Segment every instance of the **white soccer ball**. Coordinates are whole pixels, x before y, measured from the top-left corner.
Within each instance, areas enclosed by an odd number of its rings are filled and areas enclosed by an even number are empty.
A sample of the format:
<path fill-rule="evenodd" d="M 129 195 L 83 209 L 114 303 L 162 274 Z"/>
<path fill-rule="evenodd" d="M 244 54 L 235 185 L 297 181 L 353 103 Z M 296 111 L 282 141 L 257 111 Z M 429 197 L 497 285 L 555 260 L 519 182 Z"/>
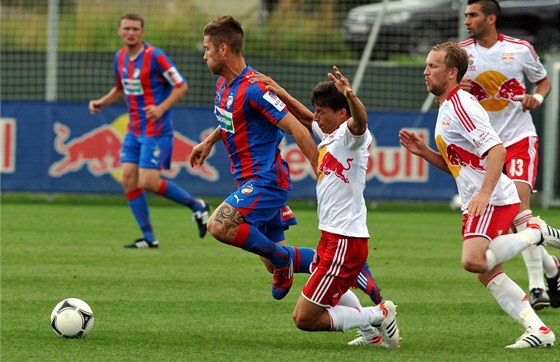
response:
<path fill-rule="evenodd" d="M 66 338 L 82 338 L 87 336 L 90 332 L 94 324 L 94 317 L 93 312 L 89 305 L 81 299 L 75 298 L 67 298 L 58 303 L 54 308 L 51 314 L 51 325 L 55 333 L 60 336 Z"/>
<path fill-rule="evenodd" d="M 463 205 L 463 203 L 460 196 L 457 194 L 450 200 L 449 205 L 450 209 L 455 210 L 460 210 Z"/>

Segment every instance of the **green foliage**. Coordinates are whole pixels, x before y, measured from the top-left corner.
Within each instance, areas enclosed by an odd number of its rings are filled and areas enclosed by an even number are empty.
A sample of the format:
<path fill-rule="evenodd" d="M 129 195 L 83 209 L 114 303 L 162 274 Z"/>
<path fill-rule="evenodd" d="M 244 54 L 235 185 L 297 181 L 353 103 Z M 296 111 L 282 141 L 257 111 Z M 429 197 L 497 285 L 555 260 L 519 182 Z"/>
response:
<path fill-rule="evenodd" d="M 297 275 L 292 292 L 282 301 L 274 301 L 270 294 L 270 277 L 256 256 L 218 242 L 210 237 L 199 239 L 189 212 L 175 205 L 150 199 L 152 217 L 161 246 L 159 250 L 129 250 L 121 247 L 137 236 L 138 231 L 124 199 L 57 197 L 51 202 L 28 198 L 24 200 L 2 197 L 1 308 L 1 361 L 285 361 L 287 357 L 294 361 L 357 361 L 362 360 L 425 361 L 551 361 L 558 353 L 553 350 L 506 351 L 503 347 L 512 342 L 523 332 L 500 308 L 472 274 L 463 271 L 460 265 L 460 215 L 439 204 L 382 204 L 367 215 L 371 234 L 369 263 L 386 299 L 394 300 L 399 306 L 398 320 L 402 337 L 402 347 L 395 351 L 346 346 L 355 333 L 310 333 L 296 330 L 290 314 L 308 275 Z M 78 297 L 88 302 L 95 313 L 95 325 L 89 337 L 83 340 L 66 340 L 55 336 L 49 325 L 50 312 L 57 302 L 66 297 Z M 294 245 L 314 247 L 319 237 L 315 209 L 295 202 L 294 210 L 300 224 L 287 232 L 287 240 Z M 508 274 L 524 288 L 527 284 L 525 268 L 518 257 L 506 265 Z M 558 310 L 545 309 L 539 315 L 559 332 Z M 560 214 L 556 211 L 540 212 L 552 225 L 560 225 Z M 362 302 L 368 305 L 368 297 L 356 290 Z"/>

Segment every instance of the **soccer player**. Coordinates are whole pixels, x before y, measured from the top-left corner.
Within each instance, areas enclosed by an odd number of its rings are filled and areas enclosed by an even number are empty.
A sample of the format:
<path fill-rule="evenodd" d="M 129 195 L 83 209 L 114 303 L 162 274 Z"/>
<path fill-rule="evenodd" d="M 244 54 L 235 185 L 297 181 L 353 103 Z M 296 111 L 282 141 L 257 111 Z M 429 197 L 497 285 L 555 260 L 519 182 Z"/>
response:
<path fill-rule="evenodd" d="M 479 280 L 488 290 L 507 314 L 525 329 L 524 335 L 506 348 L 522 348 L 552 346 L 555 340 L 554 333 L 544 324 L 531 307 L 523 290 L 504 273 L 502 264 L 531 245 L 549 245 L 560 248 L 560 231 L 550 228 L 538 217 L 531 218 L 526 229 L 515 234 L 506 234 L 519 210 L 520 201 L 513 181 L 501 172 L 506 154 L 506 150 L 490 122 L 487 114 L 474 96 L 460 89 L 459 83 L 467 70 L 469 59 L 465 50 L 458 43 L 448 42 L 434 46 L 427 56 L 424 76 L 427 90 L 435 95 L 439 108 L 434 134 L 438 152 L 430 148 L 413 132 L 404 129 L 399 132 L 400 143 L 411 152 L 425 159 L 439 169 L 451 174 L 455 179 L 463 204 L 463 228 L 462 263 L 465 270 L 477 274 Z"/>
<path fill-rule="evenodd" d="M 263 84 L 249 84 L 247 76 L 257 71 L 246 65 L 243 51 L 244 33 L 240 23 L 231 16 L 223 16 L 207 24 L 204 29 L 204 59 L 212 72 L 220 76 L 217 80 L 214 113 L 220 125 L 202 142 L 195 146 L 190 156 L 190 162 L 193 167 L 202 165 L 216 143 L 223 140 L 231 162 L 231 172 L 239 188 L 229 195 L 210 217 L 207 224 L 208 230 L 217 240 L 258 255 L 270 261 L 274 269 L 272 292 L 274 298 L 281 299 L 287 294 L 293 282 L 293 270 L 299 268 L 300 250 L 284 244 L 284 225 L 280 211 L 286 204 L 292 186 L 287 162 L 281 156 L 279 145 L 285 133 L 291 134 L 315 170 L 318 156 L 315 144 L 306 130 L 287 110 L 285 106 L 274 93 L 265 91 Z"/>
<path fill-rule="evenodd" d="M 126 99 L 130 119 L 121 150 L 120 159 L 122 166 L 122 185 L 131 210 L 144 236 L 124 246 L 130 248 L 158 248 L 159 243 L 154 233 L 150 218 L 148 205 L 144 190 L 148 190 L 192 209 L 201 239 L 206 233 L 206 225 L 209 215 L 209 205 L 202 200 L 194 197 L 174 182 L 161 178 L 161 170 L 170 168 L 173 140 L 173 128 L 170 109 L 187 92 L 187 83 L 166 54 L 161 50 L 143 41 L 144 31 L 144 22 L 142 17 L 137 14 L 127 13 L 120 18 L 118 32 L 124 44 L 123 48 L 116 53 L 114 63 L 116 81 L 114 86 L 103 98 L 89 101 L 89 109 L 92 114 L 98 113 L 101 108 Z"/>
<path fill-rule="evenodd" d="M 466 75 L 460 83 L 462 89 L 474 95 L 488 113 L 492 125 L 506 148 L 506 158 L 503 171 L 513 180 L 521 201 L 520 209 L 513 222 L 513 230 L 522 231 L 527 227 L 528 220 L 533 216 L 530 207 L 530 198 L 536 182 L 538 158 L 538 137 L 529 111 L 539 108 L 550 91 L 551 86 L 546 71 L 533 47 L 528 42 L 497 33 L 496 25 L 500 14 L 500 5 L 495 0 L 469 0 L 465 13 L 465 24 L 470 38 L 460 43 L 466 50 L 469 55 L 469 65 Z M 533 246 L 523 250 L 522 255 L 528 272 L 530 293 L 529 300 L 533 308 L 538 310 L 550 305 L 555 308 L 560 307 L 560 272 L 558 259 L 550 255 L 543 246 Z M 525 78 L 536 85 L 532 95 L 526 90 Z M 547 293 L 544 278 L 546 278 L 548 289 Z"/>
<path fill-rule="evenodd" d="M 367 116 L 365 108 L 353 91 L 348 81 L 337 68 L 333 66 L 334 74 L 328 73 L 329 81 L 320 83 L 313 89 L 312 102 L 315 109 L 314 114 L 271 79 L 261 74 L 251 75 L 251 82 L 265 82 L 268 90 L 274 91 L 303 125 L 321 141 L 319 145 L 319 166 L 317 178 L 317 191 L 319 226 L 321 233 L 316 260 L 313 264 L 313 272 L 302 291 L 293 313 L 294 324 L 300 329 L 308 331 L 345 331 L 358 327 L 360 336 L 348 344 L 390 348 L 399 348 L 400 336 L 396 319 L 396 306 L 390 301 L 381 302 L 378 306 L 363 308 L 356 297 L 349 289 L 362 274 L 367 259 L 369 234 L 366 219 L 367 211 L 363 194 L 365 188 L 367 164 L 372 137 L 367 127 Z"/>

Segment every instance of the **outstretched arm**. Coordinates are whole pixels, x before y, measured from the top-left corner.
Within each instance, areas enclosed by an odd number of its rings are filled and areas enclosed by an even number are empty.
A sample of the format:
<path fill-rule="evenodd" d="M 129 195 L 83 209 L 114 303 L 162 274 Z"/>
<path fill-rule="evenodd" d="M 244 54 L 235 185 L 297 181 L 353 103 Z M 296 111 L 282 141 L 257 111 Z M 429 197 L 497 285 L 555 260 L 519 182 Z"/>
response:
<path fill-rule="evenodd" d="M 399 133 L 400 144 L 412 153 L 418 156 L 423 158 L 430 163 L 439 169 L 447 173 L 451 173 L 445 160 L 441 154 L 428 147 L 426 143 L 415 133 L 402 128 Z"/>
<path fill-rule="evenodd" d="M 221 139 L 221 128 L 218 126 L 206 139 L 199 144 L 194 147 L 189 157 L 189 162 L 192 167 L 199 166 L 199 167 L 203 165 L 205 160 L 208 156 L 212 150 L 213 146 Z"/>
<path fill-rule="evenodd" d="M 124 90 L 114 87 L 104 96 L 96 100 L 91 100 L 89 103 L 89 109 L 90 113 L 94 115 L 100 111 L 102 107 L 104 107 L 118 102 L 124 98 Z"/>
<path fill-rule="evenodd" d="M 365 107 L 353 90 L 347 78 L 345 78 L 336 66 L 333 66 L 333 70 L 335 74 L 329 73 L 328 76 L 340 93 L 342 93 L 346 98 L 349 104 L 352 117 L 348 121 L 348 127 L 353 134 L 363 134 L 367 128 L 367 113 Z"/>
<path fill-rule="evenodd" d="M 259 82 L 266 84 L 266 89 L 276 94 L 286 105 L 290 113 L 301 123 L 306 127 L 309 132 L 312 132 L 313 113 L 304 105 L 292 96 L 283 88 L 276 83 L 272 78 L 261 73 L 256 73 L 249 76 L 248 78 L 251 83 Z"/>
<path fill-rule="evenodd" d="M 318 162 L 318 153 L 317 146 L 313 140 L 310 133 L 306 129 L 291 113 L 287 113 L 277 124 L 281 129 L 292 136 L 301 150 L 309 161 L 315 174 L 317 172 Z"/>

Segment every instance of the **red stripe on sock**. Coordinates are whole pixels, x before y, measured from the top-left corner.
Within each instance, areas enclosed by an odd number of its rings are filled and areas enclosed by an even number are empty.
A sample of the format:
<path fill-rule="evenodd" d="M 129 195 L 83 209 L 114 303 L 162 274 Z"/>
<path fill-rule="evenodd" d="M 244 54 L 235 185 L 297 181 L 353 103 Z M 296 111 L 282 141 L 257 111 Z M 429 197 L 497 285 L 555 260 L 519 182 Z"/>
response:
<path fill-rule="evenodd" d="M 244 223 L 243 223 L 239 225 L 239 227 L 238 231 L 231 244 L 238 247 L 242 247 L 242 246 L 246 241 L 250 232 L 250 228 L 248 224 Z"/>
<path fill-rule="evenodd" d="M 499 272 L 495 274 L 490 277 L 485 285 L 486 288 L 492 280 L 496 277 L 501 274 L 503 274 L 503 272 Z"/>
<path fill-rule="evenodd" d="M 157 194 L 160 195 L 164 195 L 166 191 L 167 187 L 167 181 L 164 179 L 162 179 L 161 182 L 161 184 L 158 190 L 157 189 Z"/>
<path fill-rule="evenodd" d="M 129 201 L 141 196 L 143 193 L 143 189 L 139 188 L 138 188 L 131 191 L 125 193 L 125 195 L 128 201 Z"/>
<path fill-rule="evenodd" d="M 295 258 L 293 262 L 294 269 L 294 273 L 299 273 L 300 271 L 300 253 L 299 248 L 294 247 L 295 253 Z"/>

